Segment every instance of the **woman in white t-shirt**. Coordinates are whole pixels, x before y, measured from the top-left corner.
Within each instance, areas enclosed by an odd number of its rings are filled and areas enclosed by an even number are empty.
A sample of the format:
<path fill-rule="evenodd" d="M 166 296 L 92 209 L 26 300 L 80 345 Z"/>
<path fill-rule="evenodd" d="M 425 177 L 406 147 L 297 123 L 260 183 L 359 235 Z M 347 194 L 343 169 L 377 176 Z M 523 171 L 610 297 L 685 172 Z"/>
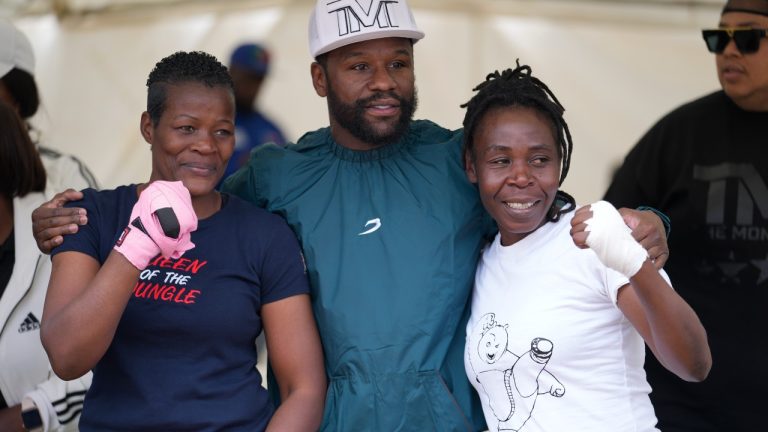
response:
<path fill-rule="evenodd" d="M 572 143 L 561 105 L 546 85 L 531 75 L 530 66 L 519 66 L 489 75 L 466 106 L 465 129 L 465 156 L 467 176 L 478 186 L 482 202 L 499 227 L 499 233 L 484 252 L 477 270 L 465 354 L 466 373 L 480 396 L 490 431 L 654 431 L 656 420 L 648 395 L 650 388 L 643 372 L 644 342 L 670 371 L 687 381 L 703 381 L 712 365 L 706 334 L 695 312 L 675 293 L 663 271 L 658 272 L 645 249 L 632 236 L 616 209 L 604 201 L 577 209 L 573 198 L 559 190 L 570 165 Z"/>

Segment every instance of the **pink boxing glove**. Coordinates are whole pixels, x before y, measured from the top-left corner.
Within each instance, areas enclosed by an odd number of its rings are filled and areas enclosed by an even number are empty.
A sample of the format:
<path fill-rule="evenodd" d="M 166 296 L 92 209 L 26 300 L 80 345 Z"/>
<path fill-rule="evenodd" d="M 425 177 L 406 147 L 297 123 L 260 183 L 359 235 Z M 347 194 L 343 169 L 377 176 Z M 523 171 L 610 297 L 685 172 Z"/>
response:
<path fill-rule="evenodd" d="M 183 185 L 181 181 L 170 182 L 166 181 L 155 181 L 150 184 L 140 195 L 131 213 L 128 225 L 116 243 L 114 249 L 125 256 L 137 269 L 142 270 L 147 266 L 151 259 L 160 254 L 166 257 L 179 258 L 188 250 L 194 247 L 189 234 L 197 228 L 197 217 L 192 206 L 189 192 Z"/>

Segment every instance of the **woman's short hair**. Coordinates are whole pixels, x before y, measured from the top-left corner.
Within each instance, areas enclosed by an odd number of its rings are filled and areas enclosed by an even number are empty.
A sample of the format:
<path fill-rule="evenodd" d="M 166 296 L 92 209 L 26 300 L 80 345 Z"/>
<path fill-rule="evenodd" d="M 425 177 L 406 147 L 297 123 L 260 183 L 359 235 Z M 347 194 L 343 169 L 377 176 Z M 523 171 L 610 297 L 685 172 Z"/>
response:
<path fill-rule="evenodd" d="M 147 111 L 153 123 L 157 124 L 165 109 L 166 98 L 168 85 L 192 82 L 214 87 L 220 86 L 226 88 L 234 96 L 234 86 L 230 75 L 226 67 L 210 54 L 200 51 L 187 52 L 179 51 L 168 56 L 159 61 L 149 75 L 146 84 L 148 88 L 147 99 Z"/>

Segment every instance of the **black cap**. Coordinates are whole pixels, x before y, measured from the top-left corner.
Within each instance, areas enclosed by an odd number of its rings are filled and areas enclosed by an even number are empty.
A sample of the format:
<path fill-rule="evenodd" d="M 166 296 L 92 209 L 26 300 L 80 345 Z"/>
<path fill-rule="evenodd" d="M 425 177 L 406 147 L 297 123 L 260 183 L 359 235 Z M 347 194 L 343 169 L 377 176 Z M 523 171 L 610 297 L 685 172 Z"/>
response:
<path fill-rule="evenodd" d="M 750 13 L 768 16 L 768 0 L 729 0 L 724 7 L 722 13 L 723 14 L 730 12 L 737 12 Z"/>

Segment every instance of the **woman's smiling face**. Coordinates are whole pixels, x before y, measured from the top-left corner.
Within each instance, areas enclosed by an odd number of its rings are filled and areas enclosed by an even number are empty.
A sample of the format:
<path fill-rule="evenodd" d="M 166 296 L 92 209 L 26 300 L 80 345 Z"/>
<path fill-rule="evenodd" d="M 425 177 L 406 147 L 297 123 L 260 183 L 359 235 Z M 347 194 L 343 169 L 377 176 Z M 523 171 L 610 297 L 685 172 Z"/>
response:
<path fill-rule="evenodd" d="M 515 106 L 493 108 L 485 113 L 474 132 L 472 149 L 466 160 L 467 176 L 473 183 L 477 183 L 483 205 L 498 224 L 502 245 L 508 246 L 517 242 L 546 222 L 546 216 L 555 199 L 559 187 L 560 159 L 552 123 L 546 115 L 532 108 Z"/>
<path fill-rule="evenodd" d="M 152 148 L 152 171 L 151 180 L 182 181 L 193 197 L 211 193 L 221 177 L 234 148 L 234 123 L 235 113 L 233 97 L 230 89 L 222 86 L 209 86 L 193 82 L 168 84 L 166 90 L 165 108 L 157 124 L 153 124 L 147 113 L 142 116 L 142 133 Z"/>

